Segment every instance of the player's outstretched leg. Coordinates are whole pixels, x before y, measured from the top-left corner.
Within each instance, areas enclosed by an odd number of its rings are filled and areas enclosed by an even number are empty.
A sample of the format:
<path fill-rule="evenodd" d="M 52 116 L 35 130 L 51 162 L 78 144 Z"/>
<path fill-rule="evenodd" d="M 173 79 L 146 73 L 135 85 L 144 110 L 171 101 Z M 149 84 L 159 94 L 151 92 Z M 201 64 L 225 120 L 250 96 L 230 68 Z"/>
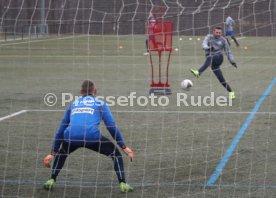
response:
<path fill-rule="evenodd" d="M 193 75 L 198 78 L 199 78 L 200 75 L 198 70 L 193 69 L 191 68 L 190 70 Z"/>
<path fill-rule="evenodd" d="M 229 46 L 231 46 L 231 44 L 228 38 L 226 37 L 225 37 Z"/>
<path fill-rule="evenodd" d="M 199 69 L 200 70 L 196 70 L 191 68 L 190 70 L 193 75 L 198 78 L 200 77 L 201 73 L 202 73 L 211 65 L 212 61 L 212 57 L 211 56 L 207 56 L 209 57 L 206 57 L 206 59 L 204 63 Z"/>
<path fill-rule="evenodd" d="M 63 141 L 62 146 L 57 153 L 55 157 L 55 159 L 52 167 L 52 171 L 51 178 L 44 183 L 43 187 L 47 190 L 52 190 L 54 186 L 56 183 L 56 179 L 64 164 L 69 154 L 76 150 L 78 147 L 79 146 L 68 145 L 70 144 L 64 142 Z"/>
<path fill-rule="evenodd" d="M 228 92 L 232 92 L 232 90 L 230 86 L 225 80 L 223 75 L 220 69 L 221 68 L 216 68 L 212 67 L 212 69 L 217 78 L 222 85 L 226 88 Z"/>
<path fill-rule="evenodd" d="M 231 37 L 235 43 L 238 48 L 240 46 L 236 38 L 234 37 L 236 36 L 231 36 Z"/>
<path fill-rule="evenodd" d="M 235 92 L 233 92 L 230 86 L 226 81 L 224 78 L 224 77 L 220 68 L 220 66 L 223 62 L 223 55 L 213 56 L 213 61 L 211 67 L 213 72 L 216 76 L 219 81 L 226 89 L 229 93 L 229 97 L 232 99 L 235 99 Z"/>
<path fill-rule="evenodd" d="M 103 136 L 102 136 L 99 143 L 93 144 L 92 145 L 86 144 L 86 147 L 100 153 L 109 157 L 113 160 L 114 165 L 114 169 L 116 173 L 119 183 L 119 187 L 121 192 L 129 192 L 135 190 L 130 185 L 126 183 L 124 169 L 123 161 L 122 156 L 120 152 L 116 146 L 107 138 Z"/>
<path fill-rule="evenodd" d="M 226 88 L 229 93 L 229 98 L 234 99 L 235 99 L 236 95 L 235 97 L 235 92 L 233 91 L 232 90 L 230 86 L 225 80 L 223 75 L 219 67 L 215 68 L 217 67 L 212 67 L 212 69 L 217 78 L 222 85 Z"/>

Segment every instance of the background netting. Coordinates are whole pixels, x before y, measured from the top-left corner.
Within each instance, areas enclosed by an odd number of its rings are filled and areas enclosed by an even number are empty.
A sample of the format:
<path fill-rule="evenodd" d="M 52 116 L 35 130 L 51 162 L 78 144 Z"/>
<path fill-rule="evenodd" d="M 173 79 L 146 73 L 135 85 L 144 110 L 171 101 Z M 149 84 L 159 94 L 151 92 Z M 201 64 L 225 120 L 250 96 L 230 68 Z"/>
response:
<path fill-rule="evenodd" d="M 275 171 L 276 157 L 275 148 L 276 92 L 275 25 L 276 13 L 274 0 L 213 0 L 179 1 L 103 0 L 99 1 L 89 0 L 0 0 L 0 150 L 0 191 L 2 197 L 242 197 L 275 197 L 276 193 Z M 116 177 L 110 159 L 85 149 L 80 149 L 69 156 L 57 180 L 57 184 L 52 192 L 45 191 L 41 186 L 50 177 L 50 170 L 43 167 L 42 159 L 50 150 L 53 137 L 63 115 L 65 109 L 74 96 L 78 96 L 81 83 L 84 79 L 90 79 L 95 82 L 100 96 L 128 96 L 134 91 L 137 97 L 148 97 L 151 80 L 151 72 L 149 56 L 145 56 L 146 49 L 145 40 L 147 39 L 145 25 L 150 12 L 158 9 L 157 19 L 173 22 L 173 49 L 169 69 L 169 79 L 173 94 L 168 96 L 169 104 L 165 106 L 151 104 L 139 105 L 145 98 L 124 106 L 116 104 L 111 106 L 116 121 L 127 143 L 135 151 L 135 161 L 131 163 L 125 155 L 124 160 L 127 180 L 135 189 L 134 193 L 120 194 Z M 199 99 L 211 95 L 229 97 L 226 91 L 220 84 L 209 68 L 198 80 L 189 72 L 190 68 L 198 68 L 204 61 L 204 52 L 201 45 L 205 35 L 211 32 L 214 26 L 223 26 L 227 13 L 236 21 L 235 32 L 241 46 L 237 49 L 231 40 L 231 48 L 239 69 L 233 68 L 228 62 L 226 57 L 221 67 L 226 79 L 237 94 L 237 98 L 231 106 L 208 106 L 198 103 Z M 180 89 L 180 82 L 184 79 L 192 79 L 194 86 L 189 92 Z M 179 92 L 187 94 L 187 106 L 177 102 Z M 57 99 L 56 103 L 47 104 L 48 93 L 54 94 Z M 101 126 L 102 133 L 111 138 L 103 125 Z M 167 65 L 165 55 L 162 59 L 162 65 Z M 53 97 L 48 102 L 55 102 Z M 154 62 L 158 56 L 153 55 Z"/>

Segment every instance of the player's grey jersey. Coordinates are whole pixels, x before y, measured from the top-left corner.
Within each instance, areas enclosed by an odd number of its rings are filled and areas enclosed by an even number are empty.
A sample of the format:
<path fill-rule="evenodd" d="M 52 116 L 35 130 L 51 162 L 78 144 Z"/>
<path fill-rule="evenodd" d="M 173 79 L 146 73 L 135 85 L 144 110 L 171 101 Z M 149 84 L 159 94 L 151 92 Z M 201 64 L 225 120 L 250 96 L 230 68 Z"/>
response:
<path fill-rule="evenodd" d="M 226 31 L 233 31 L 233 27 L 235 23 L 235 22 L 229 15 L 226 19 L 225 23 L 226 27 L 226 29 L 225 27 Z"/>
<path fill-rule="evenodd" d="M 219 38 L 215 38 L 213 34 L 208 34 L 205 38 L 202 44 L 203 48 L 205 51 L 206 56 L 220 54 L 224 55 L 222 54 L 225 52 L 230 63 L 234 63 L 235 62 L 232 54 L 229 47 L 227 40 L 223 37 L 222 36 Z"/>

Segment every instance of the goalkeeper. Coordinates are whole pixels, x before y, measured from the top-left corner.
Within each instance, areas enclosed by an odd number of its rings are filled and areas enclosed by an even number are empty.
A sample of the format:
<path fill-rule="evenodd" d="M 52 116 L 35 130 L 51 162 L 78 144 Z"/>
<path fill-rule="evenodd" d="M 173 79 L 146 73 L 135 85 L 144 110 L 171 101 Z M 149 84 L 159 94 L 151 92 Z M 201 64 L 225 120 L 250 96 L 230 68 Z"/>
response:
<path fill-rule="evenodd" d="M 230 86 L 225 80 L 221 70 L 220 67 L 223 62 L 223 52 L 225 52 L 227 56 L 230 63 L 237 69 L 237 65 L 229 48 L 229 46 L 226 40 L 222 35 L 222 29 L 221 27 L 217 27 L 213 29 L 213 34 L 208 34 L 205 38 L 202 45 L 204 50 L 205 50 L 206 59 L 204 63 L 199 69 L 200 70 L 191 69 L 192 74 L 198 78 L 207 68 L 211 65 L 212 70 L 215 75 L 222 85 L 226 88 L 229 93 L 229 97 L 232 99 L 236 98 L 234 90 L 233 92 Z"/>
<path fill-rule="evenodd" d="M 120 131 L 116 125 L 111 112 L 107 104 L 95 98 L 96 92 L 95 84 L 89 80 L 85 80 L 82 84 L 81 93 L 82 97 L 74 101 L 67 109 L 59 128 L 56 133 L 53 143 L 51 153 L 44 158 L 44 165 L 49 168 L 51 161 L 54 160 L 52 168 L 51 178 L 44 184 L 44 189 L 50 190 L 55 186 L 56 179 L 64 164 L 67 156 L 79 148 L 83 147 L 100 153 L 109 157 L 113 160 L 114 165 L 114 169 L 118 178 L 120 190 L 122 192 L 128 192 L 134 190 L 130 185 L 126 183 L 122 156 L 118 148 L 107 138 L 102 135 L 99 129 L 99 125 L 102 119 L 103 120 L 108 130 L 119 146 L 130 158 L 131 162 L 134 158 L 134 152 L 128 147 L 127 147 Z"/>

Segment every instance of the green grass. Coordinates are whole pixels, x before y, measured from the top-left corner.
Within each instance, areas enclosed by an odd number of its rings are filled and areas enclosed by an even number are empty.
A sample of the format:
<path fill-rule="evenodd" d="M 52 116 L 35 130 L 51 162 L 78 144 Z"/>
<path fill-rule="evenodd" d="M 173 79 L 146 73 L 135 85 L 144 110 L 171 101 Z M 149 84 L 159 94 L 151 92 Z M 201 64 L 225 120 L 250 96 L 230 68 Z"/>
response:
<path fill-rule="evenodd" d="M 80 36 L 9 42 L 0 43 L 0 118 L 21 110 L 49 110 L 48 112 L 40 111 L 30 111 L 0 122 L 0 157 L 2 162 L 0 166 L 0 176 L 1 196 L 10 197 L 152 197 L 275 197 L 276 193 L 275 153 L 276 105 L 276 89 L 275 85 L 260 107 L 259 112 L 255 116 L 215 185 L 211 188 L 205 185 L 218 163 L 240 128 L 272 79 L 276 77 L 275 38 L 261 37 L 247 37 L 240 40 L 241 48 L 232 47 L 232 51 L 237 62 L 238 70 L 231 66 L 225 58 L 222 70 L 228 82 L 237 93 L 237 97 L 232 106 L 218 107 L 176 106 L 176 93 L 184 93 L 180 88 L 180 82 L 187 78 L 193 80 L 194 86 L 189 92 L 185 92 L 189 96 L 206 96 L 213 92 L 218 96 L 228 96 L 226 92 L 208 68 L 199 79 L 195 79 L 189 71 L 191 67 L 198 68 L 204 60 L 204 54 L 201 48 L 202 36 L 199 42 L 195 36 L 190 42 L 189 37 L 183 37 L 181 41 L 174 37 L 174 48 L 179 48 L 178 52 L 173 51 L 170 64 L 169 78 L 173 94 L 169 96 L 169 107 L 138 106 L 135 101 L 134 106 L 121 107 L 117 105 L 112 107 L 116 121 L 123 134 L 126 141 L 135 151 L 135 161 L 131 163 L 124 157 L 127 181 L 135 187 L 135 191 L 126 195 L 121 194 L 112 166 L 111 160 L 88 150 L 81 149 L 72 154 L 58 177 L 56 188 L 51 192 L 47 192 L 42 189 L 42 184 L 49 178 L 50 170 L 43 167 L 42 159 L 50 150 L 52 139 L 63 114 L 64 107 L 61 100 L 62 93 L 71 93 L 79 96 L 80 83 L 85 79 L 91 79 L 96 83 L 99 96 L 128 96 L 130 92 L 136 92 L 138 96 L 148 96 L 150 80 L 150 65 L 148 56 L 143 56 L 145 49 L 144 36 L 94 36 L 80 35 Z M 58 101 L 54 107 L 48 107 L 43 100 L 44 96 L 49 92 L 57 95 Z M 102 133 L 110 137 L 103 125 Z M 165 65 L 166 58 L 162 61 Z M 156 54 L 154 58 L 156 64 Z"/>

